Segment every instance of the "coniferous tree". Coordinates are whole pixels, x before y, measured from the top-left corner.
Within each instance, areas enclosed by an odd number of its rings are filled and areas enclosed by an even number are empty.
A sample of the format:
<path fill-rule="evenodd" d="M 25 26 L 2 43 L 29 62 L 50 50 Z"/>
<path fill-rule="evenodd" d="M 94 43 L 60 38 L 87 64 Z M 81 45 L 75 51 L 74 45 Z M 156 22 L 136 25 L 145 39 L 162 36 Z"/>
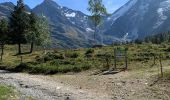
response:
<path fill-rule="evenodd" d="M 92 12 L 91 13 L 90 19 L 94 22 L 95 29 L 94 32 L 94 42 L 96 42 L 96 36 L 97 30 L 98 24 L 99 26 L 102 21 L 102 15 L 106 15 L 107 13 L 105 6 L 102 4 L 102 0 L 89 0 L 88 5 L 89 3 L 88 11 Z"/>
<path fill-rule="evenodd" d="M 29 22 L 27 21 L 29 21 L 29 17 L 27 13 L 26 12 L 25 7 L 23 1 L 24 0 L 18 0 L 13 12 L 11 14 L 10 23 L 10 27 L 11 31 L 10 34 L 12 41 L 12 43 L 17 44 L 18 44 L 18 54 L 21 54 L 21 44 L 25 43 L 27 42 L 25 36 L 26 32 L 28 29 Z"/>
<path fill-rule="evenodd" d="M 0 46 L 1 50 L 1 60 L 2 62 L 2 57 L 4 53 L 4 46 L 8 39 L 8 23 L 6 19 L 2 19 L 0 22 L 0 44 L 1 48 Z"/>

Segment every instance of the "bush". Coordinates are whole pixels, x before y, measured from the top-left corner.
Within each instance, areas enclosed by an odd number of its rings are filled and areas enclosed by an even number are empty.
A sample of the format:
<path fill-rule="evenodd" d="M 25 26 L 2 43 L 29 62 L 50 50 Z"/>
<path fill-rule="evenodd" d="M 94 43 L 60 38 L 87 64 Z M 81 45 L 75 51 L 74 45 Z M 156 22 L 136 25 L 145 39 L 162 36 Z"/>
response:
<path fill-rule="evenodd" d="M 35 58 L 37 62 L 42 62 L 40 63 L 44 62 L 51 61 L 55 59 L 65 59 L 64 55 L 62 54 L 48 53 L 46 55 L 41 58 L 37 56 L 36 58 Z"/>
<path fill-rule="evenodd" d="M 45 56 L 47 56 L 52 59 L 63 59 L 66 58 L 62 55 L 64 54 L 60 54 L 50 53 Z"/>
<path fill-rule="evenodd" d="M 58 67 L 58 72 L 60 73 L 64 73 L 71 72 L 73 67 L 71 66 L 67 66 L 69 65 L 65 66 L 62 66 Z"/>
<path fill-rule="evenodd" d="M 28 71 L 32 70 L 32 69 L 29 64 L 25 63 L 22 63 L 20 64 L 13 69 L 13 70 L 17 72 Z"/>
<path fill-rule="evenodd" d="M 52 58 L 57 59 L 65 59 L 64 55 L 62 54 L 56 54 L 52 56 L 54 57 Z"/>
<path fill-rule="evenodd" d="M 74 53 L 70 53 L 68 51 L 65 55 L 66 57 L 71 58 L 78 58 L 79 54 L 75 52 Z"/>
<path fill-rule="evenodd" d="M 92 49 L 88 49 L 85 54 L 86 55 L 94 53 L 94 50 Z"/>
<path fill-rule="evenodd" d="M 44 58 L 39 57 L 41 56 L 36 56 L 35 58 L 36 62 L 43 63 L 44 62 Z"/>
<path fill-rule="evenodd" d="M 55 61 L 51 61 L 50 64 L 51 65 L 55 65 L 56 66 L 60 65 L 60 62 L 57 60 L 53 60 Z"/>
<path fill-rule="evenodd" d="M 73 67 L 72 71 L 75 72 L 81 72 L 81 68 L 79 67 Z"/>
<path fill-rule="evenodd" d="M 66 60 L 62 60 L 62 62 L 61 60 L 59 64 L 64 65 L 75 65 L 75 62 L 70 61 Z"/>
<path fill-rule="evenodd" d="M 94 50 L 92 49 L 88 49 L 85 54 L 86 55 L 84 56 L 89 58 L 93 56 Z"/>
<path fill-rule="evenodd" d="M 44 57 L 44 62 L 50 61 L 54 59 L 53 57 L 46 55 Z"/>
<path fill-rule="evenodd" d="M 169 52 L 170 52 L 170 47 L 168 47 L 166 51 Z"/>
<path fill-rule="evenodd" d="M 88 64 L 86 66 L 86 64 L 82 66 L 82 70 L 89 70 L 90 69 L 92 65 Z"/>

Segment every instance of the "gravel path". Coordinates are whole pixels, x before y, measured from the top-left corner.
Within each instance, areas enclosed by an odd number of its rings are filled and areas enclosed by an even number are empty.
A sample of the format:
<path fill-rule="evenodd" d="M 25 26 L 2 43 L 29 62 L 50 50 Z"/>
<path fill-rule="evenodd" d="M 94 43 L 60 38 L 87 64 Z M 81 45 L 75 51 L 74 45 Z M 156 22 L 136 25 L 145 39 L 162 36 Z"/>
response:
<path fill-rule="evenodd" d="M 30 96 L 38 100 L 112 100 L 110 99 L 112 98 L 107 95 L 103 95 L 94 93 L 80 89 L 75 88 L 71 87 L 65 85 L 60 82 L 55 81 L 51 80 L 47 80 L 47 79 L 49 76 L 36 75 L 32 75 L 19 73 L 11 73 L 6 71 L 0 70 L 0 83 L 2 83 L 13 86 L 19 91 L 23 94 L 22 95 L 20 98 L 22 100 L 24 100 L 25 95 L 26 96 Z"/>
<path fill-rule="evenodd" d="M 0 83 L 2 83 L 10 85 L 16 87 L 16 89 L 22 93 L 20 100 L 25 100 L 25 97 L 29 96 L 34 98 L 37 100 L 170 100 L 170 78 L 157 81 L 155 80 L 157 80 L 156 75 L 157 77 L 157 68 L 152 68 L 154 69 L 150 69 L 138 71 L 128 71 L 122 72 L 112 75 L 105 75 L 107 76 L 99 75 L 87 75 L 87 73 L 82 73 L 74 75 L 56 75 L 50 76 L 36 75 L 32 75 L 21 73 L 12 73 L 5 71 L 0 70 Z M 168 67 L 164 67 L 164 71 L 169 70 L 170 67 L 166 66 Z"/>

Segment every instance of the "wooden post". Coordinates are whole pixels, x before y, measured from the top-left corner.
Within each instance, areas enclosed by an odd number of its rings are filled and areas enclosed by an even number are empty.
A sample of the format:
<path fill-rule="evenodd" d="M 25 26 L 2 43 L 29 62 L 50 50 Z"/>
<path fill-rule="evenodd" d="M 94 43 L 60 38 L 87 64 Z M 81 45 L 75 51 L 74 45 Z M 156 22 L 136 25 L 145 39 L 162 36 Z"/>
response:
<path fill-rule="evenodd" d="M 161 73 L 161 77 L 163 77 L 163 70 L 162 61 L 162 57 L 161 54 L 159 58 L 160 58 L 159 62 L 160 60 L 160 65 Z"/>
<path fill-rule="evenodd" d="M 24 62 L 23 61 L 22 55 L 21 57 L 20 55 L 20 60 L 21 62 L 20 63 Z"/>
<path fill-rule="evenodd" d="M 3 60 L 3 53 L 1 53 L 1 57 L 0 62 L 4 61 Z"/>
<path fill-rule="evenodd" d="M 117 57 L 116 59 L 117 54 L 116 53 L 116 49 L 114 49 L 114 68 L 116 69 L 117 68 L 116 63 L 116 61 Z"/>
<path fill-rule="evenodd" d="M 125 52 L 125 70 L 129 69 L 128 68 L 127 59 L 127 50 L 123 51 Z"/>
<path fill-rule="evenodd" d="M 3 44 L 0 44 L 1 45 L 0 50 L 1 48 L 1 55 L 0 62 L 2 62 L 3 58 Z"/>

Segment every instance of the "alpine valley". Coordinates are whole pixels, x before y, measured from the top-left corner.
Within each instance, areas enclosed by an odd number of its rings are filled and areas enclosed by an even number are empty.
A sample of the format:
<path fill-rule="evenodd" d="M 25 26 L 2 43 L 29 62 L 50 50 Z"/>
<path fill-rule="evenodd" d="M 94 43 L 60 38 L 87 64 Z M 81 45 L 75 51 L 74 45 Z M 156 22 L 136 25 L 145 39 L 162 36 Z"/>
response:
<path fill-rule="evenodd" d="M 112 14 L 108 16 L 103 17 L 103 22 L 100 27 L 100 33 L 98 30 L 97 39 L 98 43 L 107 45 L 117 41 L 128 41 L 138 39 L 142 39 L 150 35 L 162 32 L 166 32 L 170 30 L 170 0 L 129 0 L 128 2 Z M 93 23 L 89 20 L 88 15 L 85 14 L 79 11 L 76 11 L 59 5 L 55 2 L 51 0 L 44 0 L 44 2 L 32 9 L 30 9 L 26 4 L 26 9 L 28 12 L 32 11 L 38 15 L 40 15 L 46 17 L 49 21 L 51 28 L 52 37 L 53 41 L 53 47 L 64 48 L 74 48 L 87 47 L 91 46 L 92 43 L 93 45 L 93 37 L 94 27 Z M 10 17 L 10 13 L 12 12 L 14 8 L 14 4 L 10 2 L 0 3 L 0 19 L 5 17 L 8 18 Z"/>

